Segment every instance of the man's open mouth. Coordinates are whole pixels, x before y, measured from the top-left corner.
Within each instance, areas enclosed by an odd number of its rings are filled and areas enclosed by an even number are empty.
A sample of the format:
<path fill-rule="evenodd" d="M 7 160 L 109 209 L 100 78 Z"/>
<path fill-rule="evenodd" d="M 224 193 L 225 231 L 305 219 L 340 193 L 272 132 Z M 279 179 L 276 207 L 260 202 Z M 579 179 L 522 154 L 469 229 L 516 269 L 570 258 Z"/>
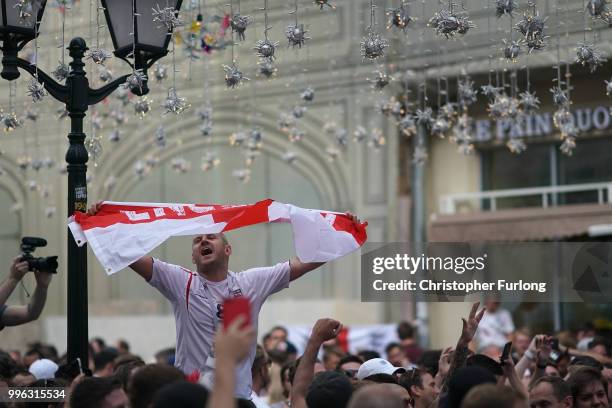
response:
<path fill-rule="evenodd" d="M 211 248 L 204 248 L 201 253 L 204 256 L 212 254 L 213 252 Z"/>

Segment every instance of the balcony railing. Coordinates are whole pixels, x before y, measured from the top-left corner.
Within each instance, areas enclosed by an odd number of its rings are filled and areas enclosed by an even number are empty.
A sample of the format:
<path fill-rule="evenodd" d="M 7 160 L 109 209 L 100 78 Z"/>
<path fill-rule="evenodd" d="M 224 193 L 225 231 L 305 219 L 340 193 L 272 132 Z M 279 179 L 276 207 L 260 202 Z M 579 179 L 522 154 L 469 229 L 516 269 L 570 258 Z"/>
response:
<path fill-rule="evenodd" d="M 476 208 L 483 209 L 485 203 L 489 204 L 488 211 L 496 211 L 498 206 L 497 200 L 511 198 L 540 197 L 540 204 L 542 208 L 559 205 L 559 195 L 569 193 L 597 193 L 597 198 L 596 202 L 600 204 L 612 203 L 612 182 L 594 183 L 554 186 L 499 190 L 495 190 L 471 193 L 463 193 L 446 195 L 441 197 L 439 203 L 439 209 L 441 214 L 448 215 L 456 214 L 461 204 L 477 202 Z"/>

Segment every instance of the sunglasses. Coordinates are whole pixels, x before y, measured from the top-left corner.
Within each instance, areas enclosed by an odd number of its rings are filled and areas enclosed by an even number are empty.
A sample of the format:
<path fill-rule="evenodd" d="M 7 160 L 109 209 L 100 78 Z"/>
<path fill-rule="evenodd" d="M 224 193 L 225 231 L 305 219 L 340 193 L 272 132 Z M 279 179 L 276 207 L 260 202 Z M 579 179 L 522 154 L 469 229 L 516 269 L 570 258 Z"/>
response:
<path fill-rule="evenodd" d="M 355 378 L 357 374 L 358 370 L 343 370 L 345 375 L 350 378 Z"/>

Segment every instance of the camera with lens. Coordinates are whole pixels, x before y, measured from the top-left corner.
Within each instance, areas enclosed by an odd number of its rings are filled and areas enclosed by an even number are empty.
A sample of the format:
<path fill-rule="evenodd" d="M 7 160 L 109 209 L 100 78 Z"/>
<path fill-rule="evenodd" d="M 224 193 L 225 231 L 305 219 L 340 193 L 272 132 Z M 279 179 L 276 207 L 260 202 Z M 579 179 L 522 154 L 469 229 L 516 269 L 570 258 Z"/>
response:
<path fill-rule="evenodd" d="M 23 237 L 21 243 L 20 248 L 22 252 L 21 257 L 21 261 L 27 261 L 29 270 L 35 270 L 50 273 L 57 273 L 58 264 L 57 260 L 58 256 L 42 257 L 35 257 L 31 254 L 39 247 L 45 247 L 47 243 L 46 239 L 35 237 Z"/>

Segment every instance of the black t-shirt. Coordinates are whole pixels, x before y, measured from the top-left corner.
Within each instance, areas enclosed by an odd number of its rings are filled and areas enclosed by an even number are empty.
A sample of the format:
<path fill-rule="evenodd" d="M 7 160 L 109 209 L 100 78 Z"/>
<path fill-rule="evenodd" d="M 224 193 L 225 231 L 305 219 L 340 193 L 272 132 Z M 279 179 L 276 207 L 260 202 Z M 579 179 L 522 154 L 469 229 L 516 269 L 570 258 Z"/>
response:
<path fill-rule="evenodd" d="M 5 327 L 3 323 L 2 322 L 2 318 L 3 314 L 7 307 L 5 304 L 1 304 L 3 305 L 0 305 L 0 330 L 1 330 Z"/>

